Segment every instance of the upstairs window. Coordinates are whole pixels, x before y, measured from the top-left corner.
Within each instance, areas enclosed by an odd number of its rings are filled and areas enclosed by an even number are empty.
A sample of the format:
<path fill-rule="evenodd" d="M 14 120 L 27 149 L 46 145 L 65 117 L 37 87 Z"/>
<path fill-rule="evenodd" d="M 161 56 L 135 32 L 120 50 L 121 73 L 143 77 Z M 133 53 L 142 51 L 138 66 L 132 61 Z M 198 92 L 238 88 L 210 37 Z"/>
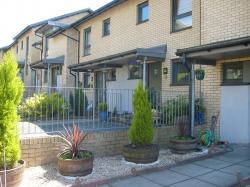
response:
<path fill-rule="evenodd" d="M 28 59 L 29 53 L 29 37 L 27 37 L 26 40 L 26 56 Z"/>
<path fill-rule="evenodd" d="M 189 83 L 189 78 L 190 76 L 188 71 L 184 65 L 185 64 L 183 64 L 178 60 L 173 60 L 172 63 L 172 85 L 180 85 L 180 86 L 184 85 L 188 85 Z"/>
<path fill-rule="evenodd" d="M 83 53 L 85 53 L 82 55 L 86 56 L 91 54 L 91 28 L 88 28 L 84 30 L 84 51 Z"/>
<path fill-rule="evenodd" d="M 192 26 L 192 0 L 173 0 L 172 3 L 173 6 L 172 11 L 172 31 L 177 31 L 189 28 L 193 27 Z"/>
<path fill-rule="evenodd" d="M 138 14 L 137 12 L 138 16 L 138 21 L 137 19 L 138 24 L 145 22 L 149 20 L 149 7 L 148 2 L 145 2 L 138 5 Z"/>
<path fill-rule="evenodd" d="M 45 56 L 47 57 L 49 54 L 49 38 L 45 37 Z"/>
<path fill-rule="evenodd" d="M 21 41 L 21 50 L 23 50 L 23 41 Z"/>
<path fill-rule="evenodd" d="M 18 43 L 16 46 L 16 54 L 18 54 Z"/>
<path fill-rule="evenodd" d="M 110 19 L 107 19 L 103 21 L 103 36 L 107 36 L 110 35 Z"/>

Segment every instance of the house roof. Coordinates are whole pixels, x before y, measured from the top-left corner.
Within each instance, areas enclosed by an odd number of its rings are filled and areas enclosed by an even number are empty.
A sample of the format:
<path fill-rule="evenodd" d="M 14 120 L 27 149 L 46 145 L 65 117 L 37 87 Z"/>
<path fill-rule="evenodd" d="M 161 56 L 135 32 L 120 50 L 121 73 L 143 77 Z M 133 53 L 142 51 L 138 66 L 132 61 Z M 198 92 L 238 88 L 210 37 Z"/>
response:
<path fill-rule="evenodd" d="M 59 16 L 51 18 L 38 22 L 31 24 L 27 26 L 13 38 L 15 40 L 8 46 L 4 47 L 0 48 L 0 49 L 5 48 L 4 50 L 6 50 L 10 48 L 15 44 L 17 39 L 23 35 L 25 33 L 31 29 L 39 26 L 44 25 L 48 23 L 48 21 L 55 21 L 66 18 L 72 16 L 82 13 L 86 12 L 90 13 L 94 12 L 91 9 L 87 8 L 88 9 L 84 9 L 69 13 Z"/>
<path fill-rule="evenodd" d="M 117 6 L 129 0 L 114 0 L 109 3 L 105 5 L 94 11 L 88 15 L 71 24 L 70 27 L 73 28 L 71 27 L 76 27 L 81 24 L 91 19 L 92 19 L 97 16 L 111 9 L 112 8 Z M 49 37 L 54 37 L 63 32 L 67 29 L 66 28 L 63 28 L 59 29 L 50 34 Z"/>
<path fill-rule="evenodd" d="M 87 8 L 88 9 L 84 9 L 69 13 L 59 16 L 51 18 L 38 22 L 32 24 L 27 26 L 28 27 L 26 27 L 19 33 L 14 37 L 14 40 L 18 39 L 21 36 L 30 29 L 44 24 L 48 24 L 46 23 L 51 20 L 54 21 L 61 19 L 62 19 L 72 16 L 82 13 L 87 12 L 92 13 L 93 11 L 91 9 Z"/>
<path fill-rule="evenodd" d="M 87 21 L 103 13 L 104 12 L 105 12 L 116 6 L 117 6 L 129 0 L 114 0 L 109 3 L 101 7 L 87 16 L 77 21 L 70 26 L 75 27 L 81 24 L 82 23 Z"/>

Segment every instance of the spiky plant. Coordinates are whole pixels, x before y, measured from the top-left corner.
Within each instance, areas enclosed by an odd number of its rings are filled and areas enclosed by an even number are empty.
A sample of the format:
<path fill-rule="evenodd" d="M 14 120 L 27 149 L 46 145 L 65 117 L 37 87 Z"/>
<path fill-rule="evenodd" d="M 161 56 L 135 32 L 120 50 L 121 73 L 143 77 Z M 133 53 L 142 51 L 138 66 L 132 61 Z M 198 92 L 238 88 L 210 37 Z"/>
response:
<path fill-rule="evenodd" d="M 72 131 L 64 126 L 65 131 L 64 133 L 62 132 L 60 133 L 61 137 L 64 141 L 65 142 L 66 156 L 65 158 L 67 158 L 69 155 L 71 159 L 80 158 L 83 156 L 80 153 L 80 148 L 82 143 L 86 137 L 88 135 L 83 133 L 78 125 L 73 125 Z"/>

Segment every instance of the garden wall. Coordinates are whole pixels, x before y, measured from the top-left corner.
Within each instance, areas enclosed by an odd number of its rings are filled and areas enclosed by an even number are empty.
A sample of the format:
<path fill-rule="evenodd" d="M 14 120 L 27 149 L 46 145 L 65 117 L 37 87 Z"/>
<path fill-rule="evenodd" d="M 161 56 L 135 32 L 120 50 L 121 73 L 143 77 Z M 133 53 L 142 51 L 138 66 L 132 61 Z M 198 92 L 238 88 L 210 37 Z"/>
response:
<path fill-rule="evenodd" d="M 56 156 L 59 152 L 63 150 L 62 139 L 58 136 L 43 135 L 43 136 L 22 137 L 21 141 L 22 153 L 22 157 L 27 163 L 27 167 L 43 165 L 51 163 L 56 162 Z M 83 148 L 94 152 L 95 156 L 109 156 L 121 154 L 123 145 L 128 144 L 127 131 L 103 131 L 101 132 L 96 132 L 88 134 L 84 144 L 83 143 Z M 168 141 L 171 136 L 175 135 L 175 127 L 163 127 L 155 129 L 155 137 L 154 142 L 159 144 L 161 148 L 162 147 L 168 147 Z"/>

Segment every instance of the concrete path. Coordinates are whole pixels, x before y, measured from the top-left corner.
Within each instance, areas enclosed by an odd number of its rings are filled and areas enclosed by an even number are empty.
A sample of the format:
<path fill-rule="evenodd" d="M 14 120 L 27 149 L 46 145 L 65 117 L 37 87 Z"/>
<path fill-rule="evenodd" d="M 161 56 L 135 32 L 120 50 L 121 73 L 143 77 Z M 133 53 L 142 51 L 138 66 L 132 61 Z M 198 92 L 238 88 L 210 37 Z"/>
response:
<path fill-rule="evenodd" d="M 201 187 L 230 186 L 236 183 L 239 176 L 242 178 L 250 177 L 250 145 L 232 145 L 233 151 L 219 156 L 215 156 L 211 158 L 179 166 L 174 167 L 169 169 L 157 172 L 150 173 L 142 175 L 121 180 L 117 180 L 109 184 L 103 185 L 100 187 L 160 187 L 164 186 L 177 187 Z"/>

